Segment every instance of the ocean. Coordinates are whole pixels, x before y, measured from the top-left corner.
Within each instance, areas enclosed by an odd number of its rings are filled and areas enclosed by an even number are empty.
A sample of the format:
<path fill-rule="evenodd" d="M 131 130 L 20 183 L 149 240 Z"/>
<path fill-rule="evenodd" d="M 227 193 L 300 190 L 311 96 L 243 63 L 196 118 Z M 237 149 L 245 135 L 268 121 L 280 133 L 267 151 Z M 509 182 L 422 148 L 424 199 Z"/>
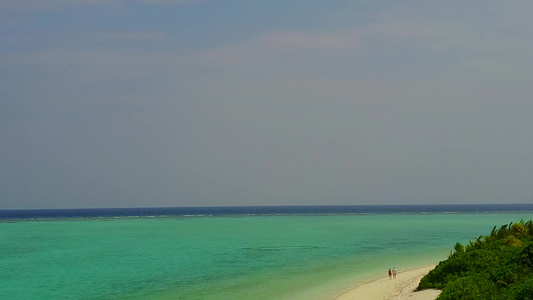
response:
<path fill-rule="evenodd" d="M 456 242 L 465 243 L 491 231 L 492 227 L 533 218 L 533 204 L 516 205 L 437 205 L 385 206 L 322 206 L 167 208 L 43 210 L 0 210 L 0 299 L 330 299 L 365 281 L 382 276 L 393 266 L 400 271 L 437 263 L 447 257 Z"/>

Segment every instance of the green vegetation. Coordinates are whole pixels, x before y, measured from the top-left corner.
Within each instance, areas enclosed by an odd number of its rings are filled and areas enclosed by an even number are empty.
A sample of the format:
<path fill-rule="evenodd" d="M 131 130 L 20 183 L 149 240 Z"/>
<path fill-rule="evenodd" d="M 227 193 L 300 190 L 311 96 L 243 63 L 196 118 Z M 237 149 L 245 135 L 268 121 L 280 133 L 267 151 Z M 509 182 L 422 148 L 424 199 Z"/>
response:
<path fill-rule="evenodd" d="M 436 299 L 441 300 L 508 300 L 512 299 L 523 300 L 533 300 L 533 221 L 524 222 L 522 219 L 520 223 L 505 225 L 498 229 L 494 227 L 490 235 L 480 237 L 464 246 L 459 243 L 454 246 L 454 250 L 447 259 L 439 263 L 437 267 L 424 277 L 418 286 L 419 290 L 431 288 L 441 289 L 443 293 Z"/>

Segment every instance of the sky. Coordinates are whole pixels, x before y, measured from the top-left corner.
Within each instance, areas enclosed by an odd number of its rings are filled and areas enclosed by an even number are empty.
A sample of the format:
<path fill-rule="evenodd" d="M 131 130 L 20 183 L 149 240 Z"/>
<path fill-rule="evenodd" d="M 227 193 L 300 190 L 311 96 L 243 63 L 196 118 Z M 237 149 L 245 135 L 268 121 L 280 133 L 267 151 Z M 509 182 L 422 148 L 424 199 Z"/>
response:
<path fill-rule="evenodd" d="M 266 1 L 228 0 L 2 0 L 0 4 L 0 209 L 281 205 L 532 203 L 533 199 L 533 29 L 532 1 L 336 0 L 276 0 Z"/>

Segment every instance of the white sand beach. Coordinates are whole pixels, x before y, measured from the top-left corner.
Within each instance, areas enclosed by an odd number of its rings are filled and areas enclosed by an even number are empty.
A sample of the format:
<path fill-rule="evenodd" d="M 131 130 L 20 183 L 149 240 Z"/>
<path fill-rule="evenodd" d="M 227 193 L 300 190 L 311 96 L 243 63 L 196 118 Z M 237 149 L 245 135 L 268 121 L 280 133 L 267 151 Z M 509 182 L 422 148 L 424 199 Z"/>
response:
<path fill-rule="evenodd" d="M 440 294 L 440 290 L 427 290 L 415 292 L 415 290 L 419 283 L 422 277 L 436 266 L 428 266 L 398 273 L 396 279 L 389 279 L 387 275 L 375 281 L 361 285 L 343 294 L 336 298 L 338 300 L 364 300 L 368 299 L 375 300 L 434 300 Z"/>

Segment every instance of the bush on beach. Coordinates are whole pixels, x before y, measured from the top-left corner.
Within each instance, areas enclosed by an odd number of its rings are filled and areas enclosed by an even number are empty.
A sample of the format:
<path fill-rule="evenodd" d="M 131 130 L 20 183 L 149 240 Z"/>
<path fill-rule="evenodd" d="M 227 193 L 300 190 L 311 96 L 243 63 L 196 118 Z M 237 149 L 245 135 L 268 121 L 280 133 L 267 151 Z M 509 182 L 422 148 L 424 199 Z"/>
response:
<path fill-rule="evenodd" d="M 447 259 L 439 263 L 436 268 L 427 274 L 420 282 L 418 290 L 434 288 L 443 290 L 437 300 L 469 300 L 502 299 L 533 300 L 533 221 L 524 222 L 522 219 L 519 223 L 503 225 L 498 230 L 495 226 L 489 235 L 481 236 L 464 247 L 459 242 L 454 246 L 454 250 Z"/>

